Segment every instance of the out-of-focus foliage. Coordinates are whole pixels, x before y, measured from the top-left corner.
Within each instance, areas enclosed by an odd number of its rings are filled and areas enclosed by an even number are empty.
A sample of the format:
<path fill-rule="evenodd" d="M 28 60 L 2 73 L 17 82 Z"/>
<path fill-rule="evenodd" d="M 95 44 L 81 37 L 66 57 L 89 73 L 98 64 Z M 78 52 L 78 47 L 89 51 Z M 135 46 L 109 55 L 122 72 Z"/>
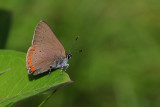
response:
<path fill-rule="evenodd" d="M 160 1 L 156 0 L 136 0 L 132 1 L 126 0 L 118 1 L 120 0 L 11 0 L 7 0 L 3 1 L 0 1 L 0 8 L 4 11 L 11 13 L 9 16 L 10 24 L 6 21 L 7 28 L 4 30 L 0 30 L 2 34 L 5 30 L 9 33 L 4 33 L 6 36 L 5 49 L 11 49 L 26 52 L 31 43 L 33 37 L 33 33 L 37 23 L 41 20 L 46 21 L 51 27 L 67 51 L 70 47 L 74 39 L 77 35 L 81 36 L 79 40 L 76 44 L 73 51 L 72 50 L 73 56 L 69 62 L 70 66 L 67 71 L 74 83 L 56 92 L 45 104 L 46 107 L 50 106 L 87 107 L 89 106 L 94 107 L 138 107 L 160 107 L 160 92 L 159 94 L 160 86 L 160 50 L 159 52 L 160 44 L 160 17 L 159 13 L 160 9 Z M 84 53 L 76 53 L 80 49 L 84 48 Z M 5 19 L 0 14 L 0 23 L 2 23 L 1 19 Z M 4 24 L 0 24 L 0 28 L 3 28 Z"/>

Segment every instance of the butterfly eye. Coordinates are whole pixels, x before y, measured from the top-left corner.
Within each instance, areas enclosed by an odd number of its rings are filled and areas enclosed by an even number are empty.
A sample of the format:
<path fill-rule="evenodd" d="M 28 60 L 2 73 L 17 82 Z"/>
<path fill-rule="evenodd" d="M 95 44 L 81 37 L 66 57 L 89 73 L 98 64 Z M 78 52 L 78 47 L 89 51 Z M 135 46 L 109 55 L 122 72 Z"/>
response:
<path fill-rule="evenodd" d="M 67 58 L 70 59 L 72 56 L 72 54 L 68 54 Z"/>

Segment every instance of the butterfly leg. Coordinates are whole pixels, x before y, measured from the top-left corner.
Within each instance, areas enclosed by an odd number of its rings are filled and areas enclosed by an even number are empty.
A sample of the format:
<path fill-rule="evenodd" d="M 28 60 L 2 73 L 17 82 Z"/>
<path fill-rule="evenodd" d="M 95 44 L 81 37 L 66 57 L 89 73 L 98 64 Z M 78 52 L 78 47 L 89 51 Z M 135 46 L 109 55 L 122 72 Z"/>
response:
<path fill-rule="evenodd" d="M 65 64 L 65 68 L 64 73 L 69 66 L 69 64 Z"/>
<path fill-rule="evenodd" d="M 49 72 L 51 72 L 52 68 L 52 66 L 50 66 Z"/>
<path fill-rule="evenodd" d="M 52 66 L 50 66 L 49 72 L 49 76 L 50 75 L 52 68 Z"/>
<path fill-rule="evenodd" d="M 61 68 L 61 74 L 62 76 L 63 69 L 63 65 Z"/>

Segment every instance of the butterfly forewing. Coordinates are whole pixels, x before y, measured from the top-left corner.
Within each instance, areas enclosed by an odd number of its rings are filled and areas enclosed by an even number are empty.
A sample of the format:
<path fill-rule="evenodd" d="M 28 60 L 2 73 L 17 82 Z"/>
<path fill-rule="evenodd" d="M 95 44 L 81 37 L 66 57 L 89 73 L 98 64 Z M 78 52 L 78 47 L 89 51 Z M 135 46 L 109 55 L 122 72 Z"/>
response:
<path fill-rule="evenodd" d="M 42 21 L 40 21 L 36 28 L 34 33 L 34 37 L 32 43 L 32 45 L 41 45 L 45 44 L 52 48 L 55 48 L 59 50 L 64 53 L 65 52 L 64 48 L 60 42 L 52 31 L 48 24 Z"/>

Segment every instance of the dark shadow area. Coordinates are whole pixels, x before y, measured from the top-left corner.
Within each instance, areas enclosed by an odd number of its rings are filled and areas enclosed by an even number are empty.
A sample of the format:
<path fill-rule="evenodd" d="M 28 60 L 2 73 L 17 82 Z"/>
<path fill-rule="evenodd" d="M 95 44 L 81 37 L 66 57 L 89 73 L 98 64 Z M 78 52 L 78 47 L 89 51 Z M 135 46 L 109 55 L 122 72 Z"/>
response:
<path fill-rule="evenodd" d="M 42 100 L 43 102 L 48 95 L 49 94 L 39 94 L 34 96 L 33 96 L 18 102 L 14 104 L 14 107 L 38 107 L 38 105 L 42 103 Z"/>
<path fill-rule="evenodd" d="M 37 75 L 31 75 L 33 74 L 29 75 L 28 76 L 28 77 L 30 81 L 35 80 L 47 75 L 49 76 L 51 72 L 53 72 L 57 69 L 51 69 L 51 71 L 49 70 L 44 72 Z M 36 72 L 36 71 L 35 70 L 35 72 Z"/>
<path fill-rule="evenodd" d="M 0 9 L 0 49 L 4 49 L 5 47 L 5 46 L 8 36 L 11 24 L 12 15 L 10 11 L 8 11 Z"/>

